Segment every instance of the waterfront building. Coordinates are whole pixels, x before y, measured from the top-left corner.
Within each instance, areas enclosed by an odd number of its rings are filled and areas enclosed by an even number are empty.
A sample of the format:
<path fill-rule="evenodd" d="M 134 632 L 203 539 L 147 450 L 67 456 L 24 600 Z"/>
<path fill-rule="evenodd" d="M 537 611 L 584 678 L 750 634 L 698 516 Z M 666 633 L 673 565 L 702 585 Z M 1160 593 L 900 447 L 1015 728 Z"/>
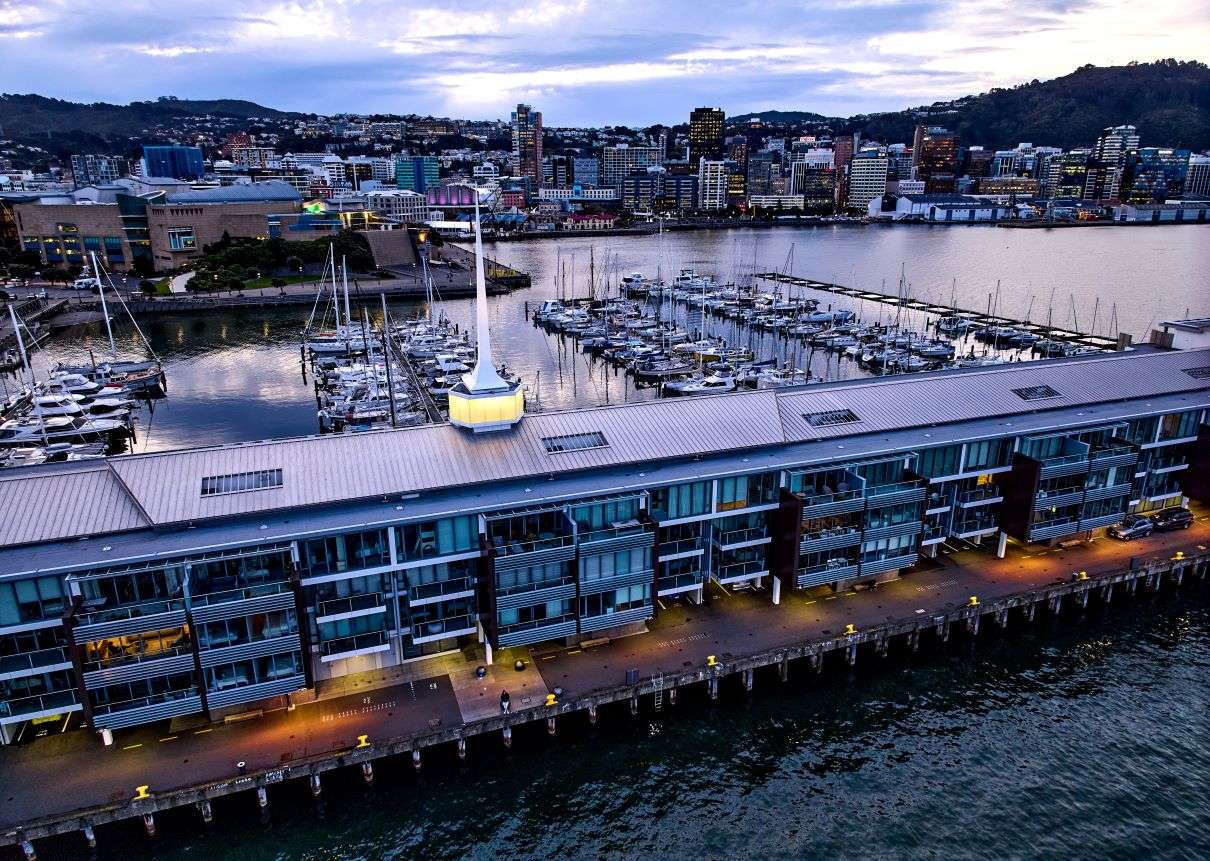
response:
<path fill-rule="evenodd" d="M 832 143 L 833 157 L 835 195 L 834 202 L 837 209 L 843 209 L 848 202 L 850 163 L 856 148 L 855 135 L 843 135 L 836 138 Z"/>
<path fill-rule="evenodd" d="M 582 186 L 589 187 L 600 185 L 600 160 L 592 157 L 573 157 L 572 171 L 575 182 Z"/>
<path fill-rule="evenodd" d="M 1203 224 L 1210 220 L 1210 201 L 1186 200 L 1170 203 L 1124 203 L 1113 208 L 1114 220 L 1123 222 L 1155 224 L 1178 223 L 1194 223 Z"/>
<path fill-rule="evenodd" d="M 200 148 L 193 146 L 171 145 L 146 146 L 143 150 L 143 177 L 166 177 L 190 181 L 200 179 L 204 174 L 203 154 Z"/>
<path fill-rule="evenodd" d="M 694 109 L 690 115 L 688 145 L 688 160 L 692 169 L 698 169 L 703 158 L 709 161 L 722 161 L 724 154 L 725 113 L 722 108 L 700 107 Z"/>
<path fill-rule="evenodd" d="M 888 159 L 882 148 L 868 148 L 860 151 L 852 158 L 850 169 L 848 200 L 849 208 L 864 212 L 871 200 L 880 199 L 887 191 Z"/>
<path fill-rule="evenodd" d="M 768 195 L 748 195 L 748 204 L 754 210 L 791 210 L 802 211 L 806 209 L 806 201 L 803 194 L 786 194 L 782 195 L 770 194 Z"/>
<path fill-rule="evenodd" d="M 998 198 L 956 194 L 917 194 L 900 193 L 885 195 L 871 199 L 867 205 L 866 214 L 872 219 L 898 221 L 921 221 L 933 223 L 960 224 L 996 222 L 1003 219 L 1014 218 L 1031 208 L 1024 204 L 1010 204 Z"/>
<path fill-rule="evenodd" d="M 1032 197 L 1038 195 L 1040 191 L 1040 184 L 1038 180 L 1023 176 L 1004 175 L 980 179 L 977 186 L 979 195 L 1016 195 L 1022 197 Z"/>
<path fill-rule="evenodd" d="M 405 189 L 379 189 L 366 192 L 366 208 L 396 223 L 419 223 L 426 220 L 428 207 L 425 195 Z"/>
<path fill-rule="evenodd" d="M 780 164 L 778 154 L 771 151 L 763 150 L 748 155 L 747 166 L 747 190 L 749 197 L 756 195 L 765 195 L 771 193 L 771 178 L 775 172 L 780 172 Z"/>
<path fill-rule="evenodd" d="M 1185 188 L 1185 197 L 1190 198 L 1199 198 L 1210 197 L 1210 154 L 1191 154 L 1186 175 Z"/>
<path fill-rule="evenodd" d="M 574 171 L 572 158 L 562 155 L 545 157 L 543 165 L 544 187 L 549 186 L 557 188 L 569 188 L 574 181 Z"/>
<path fill-rule="evenodd" d="M 624 179 L 634 173 L 644 171 L 651 167 L 658 167 L 664 163 L 664 154 L 659 146 L 631 146 L 626 143 L 603 147 L 600 165 L 600 185 L 616 188 L 620 188 Z"/>
<path fill-rule="evenodd" d="M 674 601 L 707 601 L 707 582 L 759 592 L 776 605 L 792 590 L 838 590 L 906 575 L 949 542 L 1002 555 L 1009 541 L 1033 545 L 1098 534 L 1129 512 L 1165 508 L 1209 487 L 1210 351 L 1138 351 L 521 416 L 518 389 L 493 371 L 482 292 L 477 307 L 480 363 L 464 379 L 448 424 L 354 434 L 244 443 L 12 469 L 0 479 L 0 649 L 0 739 L 11 741 L 21 723 L 75 712 L 105 739 L 118 729 L 183 717 L 211 720 L 330 695 L 336 679 L 458 649 L 477 649 L 489 664 L 500 647 L 579 642 L 636 632 Z"/>
<path fill-rule="evenodd" d="M 125 159 L 119 156 L 88 154 L 90 155 L 71 155 L 71 165 L 74 184 L 76 188 L 88 185 L 106 185 L 126 175 L 130 169 Z"/>
<path fill-rule="evenodd" d="M 514 175 L 528 178 L 534 191 L 541 187 L 543 179 L 542 171 L 543 159 L 543 131 L 542 114 L 526 104 L 518 104 L 511 117 L 512 137 L 512 165 Z"/>
<path fill-rule="evenodd" d="M 916 126 L 913 144 L 913 153 L 915 178 L 924 180 L 927 193 L 949 193 L 954 191 L 958 172 L 958 142 L 956 134 L 940 127 L 921 125 Z"/>
<path fill-rule="evenodd" d="M 1145 147 L 1126 155 L 1121 174 L 1121 200 L 1135 204 L 1160 203 L 1181 198 L 1184 194 L 1186 175 L 1191 154 L 1189 150 L 1152 147 Z"/>
<path fill-rule="evenodd" d="M 729 169 L 727 161 L 719 160 L 711 161 L 703 157 L 699 161 L 697 168 L 698 190 L 698 207 L 703 210 L 723 210 L 727 205 Z"/>
<path fill-rule="evenodd" d="M 440 180 L 440 161 L 436 156 L 418 155 L 397 155 L 395 159 L 394 176 L 397 188 L 424 194 L 431 187 L 438 185 Z"/>
<path fill-rule="evenodd" d="M 1047 197 L 1083 198 L 1088 183 L 1089 163 L 1092 153 L 1087 149 L 1075 149 L 1053 159 L 1050 163 L 1046 192 Z"/>

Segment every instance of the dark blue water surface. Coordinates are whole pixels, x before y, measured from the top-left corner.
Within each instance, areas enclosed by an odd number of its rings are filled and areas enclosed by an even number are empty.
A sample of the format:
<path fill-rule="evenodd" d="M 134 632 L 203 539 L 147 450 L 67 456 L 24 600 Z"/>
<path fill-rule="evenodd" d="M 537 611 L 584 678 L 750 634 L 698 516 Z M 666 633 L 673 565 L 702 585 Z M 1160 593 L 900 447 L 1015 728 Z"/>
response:
<path fill-rule="evenodd" d="M 1210 856 L 1210 717 L 1210 603 L 1203 585 L 1176 596 L 1145 597 L 1052 620 L 1044 613 L 1032 627 L 1015 619 L 1007 634 L 988 628 L 975 643 L 959 635 L 942 648 L 926 641 L 913 657 L 898 643 L 884 661 L 863 652 L 856 671 L 832 665 L 819 677 L 795 663 L 788 684 L 758 672 L 755 693 L 746 696 L 734 678 L 727 681 L 719 704 L 710 706 L 700 692 L 686 691 L 676 706 L 657 714 L 646 701 L 637 720 L 622 709 L 602 710 L 597 731 L 582 717 L 565 719 L 555 740 L 539 725 L 518 733 L 511 753 L 503 750 L 498 736 L 473 740 L 467 766 L 460 768 L 451 749 L 427 752 L 423 775 L 414 775 L 409 759 L 378 764 L 374 789 L 366 790 L 354 769 L 325 776 L 326 817 L 316 816 L 304 785 L 274 788 L 271 826 L 262 828 L 249 793 L 215 805 L 215 829 L 206 835 L 194 810 L 160 816 L 160 838 L 150 843 L 136 822 L 101 831 L 102 858 L 356 859 L 749 858 L 958 858 L 1203 859 Z M 77 835 L 58 844 L 66 851 L 82 842 Z"/>

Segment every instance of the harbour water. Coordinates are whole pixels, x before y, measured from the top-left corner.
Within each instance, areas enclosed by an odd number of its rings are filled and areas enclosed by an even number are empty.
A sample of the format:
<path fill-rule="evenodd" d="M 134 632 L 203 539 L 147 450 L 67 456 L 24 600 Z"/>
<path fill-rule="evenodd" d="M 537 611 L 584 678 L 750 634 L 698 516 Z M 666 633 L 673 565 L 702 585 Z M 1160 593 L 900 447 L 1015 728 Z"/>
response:
<path fill-rule="evenodd" d="M 687 266 L 723 281 L 744 279 L 753 271 L 792 270 L 797 275 L 874 290 L 895 294 L 902 269 L 912 297 L 984 312 L 990 297 L 1000 314 L 1109 334 L 1117 329 L 1141 337 L 1160 320 L 1192 314 L 1209 315 L 1210 230 L 1195 225 L 1071 230 L 1011 230 L 992 227 L 837 227 L 681 232 L 645 237 L 607 237 L 489 244 L 488 255 L 531 274 L 532 289 L 490 299 L 496 355 L 524 380 L 546 410 L 655 397 L 654 389 L 636 390 L 625 375 L 611 371 L 525 320 L 526 309 L 558 294 L 588 296 L 590 258 L 600 286 L 632 271 L 669 276 Z M 298 341 L 304 309 L 272 309 L 171 316 L 142 321 L 155 350 L 164 359 L 169 383 L 168 397 L 140 414 L 134 449 L 140 451 L 314 433 L 318 428 L 313 390 L 302 376 Z M 107 350 L 103 327 L 98 324 L 55 337 L 34 360 L 38 368 L 63 358 L 82 360 Z M 815 375 L 833 378 L 858 374 L 853 362 L 830 363 L 821 354 L 810 364 Z M 764 351 L 805 365 L 804 351 L 767 333 L 763 337 Z M 441 302 L 441 311 L 463 326 L 472 320 L 472 300 Z M 852 308 L 866 318 L 888 320 L 891 308 L 870 303 Z M 822 303 L 847 308 L 853 301 L 821 292 Z M 392 314 L 412 315 L 423 309 L 414 304 L 393 306 Z M 130 330 L 119 323 L 117 332 L 134 348 Z M 567 277 L 557 284 L 559 268 L 566 267 Z"/>
<path fill-rule="evenodd" d="M 532 726 L 506 754 L 495 736 L 472 748 L 464 769 L 450 751 L 429 757 L 419 778 L 406 759 L 379 764 L 374 789 L 367 790 L 352 769 L 325 777 L 326 818 L 314 816 L 304 783 L 272 803 L 272 825 L 265 831 L 246 796 L 216 807 L 214 831 L 203 833 L 195 810 L 162 817 L 158 841 L 149 843 L 137 821 L 101 835 L 101 857 L 275 859 L 906 858 L 1204 859 L 1209 853 L 1210 726 L 1205 719 L 1210 690 L 1210 604 L 1203 586 L 1129 601 L 993 633 L 908 655 L 902 648 L 850 670 L 838 666 L 818 676 L 797 668 L 784 686 L 773 675 L 759 676 L 753 695 L 731 686 L 716 707 L 689 697 L 662 713 L 602 712 L 598 730 L 568 724 L 554 740 Z"/>

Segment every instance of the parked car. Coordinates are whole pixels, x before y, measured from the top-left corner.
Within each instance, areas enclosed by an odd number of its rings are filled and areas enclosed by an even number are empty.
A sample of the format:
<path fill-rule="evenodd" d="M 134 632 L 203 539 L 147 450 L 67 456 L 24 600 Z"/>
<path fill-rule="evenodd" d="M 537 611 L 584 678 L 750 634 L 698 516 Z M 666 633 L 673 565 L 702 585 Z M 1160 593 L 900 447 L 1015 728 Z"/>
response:
<path fill-rule="evenodd" d="M 80 277 L 75 280 L 72 285 L 72 289 L 79 290 L 98 291 L 100 285 L 96 278 L 90 277 Z"/>
<path fill-rule="evenodd" d="M 1193 514 L 1189 509 L 1182 507 L 1169 507 L 1151 516 L 1155 531 L 1169 531 L 1179 529 L 1188 529 L 1193 523 Z"/>
<path fill-rule="evenodd" d="M 1150 518 L 1140 515 L 1128 515 L 1119 523 L 1112 525 L 1107 531 L 1108 535 L 1123 541 L 1127 541 L 1137 538 L 1148 537 L 1156 527 Z"/>

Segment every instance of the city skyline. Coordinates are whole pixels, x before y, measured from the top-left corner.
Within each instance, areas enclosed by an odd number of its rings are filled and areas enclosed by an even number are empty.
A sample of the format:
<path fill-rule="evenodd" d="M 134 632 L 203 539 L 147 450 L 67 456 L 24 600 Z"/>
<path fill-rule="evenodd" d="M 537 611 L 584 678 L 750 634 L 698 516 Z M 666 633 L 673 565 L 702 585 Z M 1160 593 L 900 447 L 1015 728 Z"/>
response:
<path fill-rule="evenodd" d="M 842 116 L 902 108 L 1065 74 L 1083 63 L 1106 65 L 1171 57 L 1206 60 L 1210 34 L 1209 0 L 1149 11 L 1146 27 L 1140 26 L 1136 8 L 1120 0 L 1024 0 L 1006 25 L 999 7 L 918 0 L 832 0 L 813 7 L 808 17 L 795 4 L 725 5 L 702 16 L 700 5 L 668 4 L 657 22 L 639 3 L 531 2 L 507 9 L 475 1 L 403 10 L 382 0 L 272 2 L 253 14 L 222 2 L 186 3 L 163 10 L 124 0 L 106 5 L 106 16 L 53 0 L 38 4 L 0 0 L 0 28 L 9 58 L 0 91 L 39 92 L 70 100 L 125 103 L 170 93 L 183 98 L 245 98 L 274 108 L 324 113 L 345 111 L 431 114 L 472 118 L 505 118 L 517 101 L 540 104 L 550 126 L 674 123 L 698 105 L 721 105 L 730 114 L 779 108 Z M 104 21 L 121 19 L 122 28 L 105 28 Z M 810 37 L 794 37 L 809 22 Z"/>

